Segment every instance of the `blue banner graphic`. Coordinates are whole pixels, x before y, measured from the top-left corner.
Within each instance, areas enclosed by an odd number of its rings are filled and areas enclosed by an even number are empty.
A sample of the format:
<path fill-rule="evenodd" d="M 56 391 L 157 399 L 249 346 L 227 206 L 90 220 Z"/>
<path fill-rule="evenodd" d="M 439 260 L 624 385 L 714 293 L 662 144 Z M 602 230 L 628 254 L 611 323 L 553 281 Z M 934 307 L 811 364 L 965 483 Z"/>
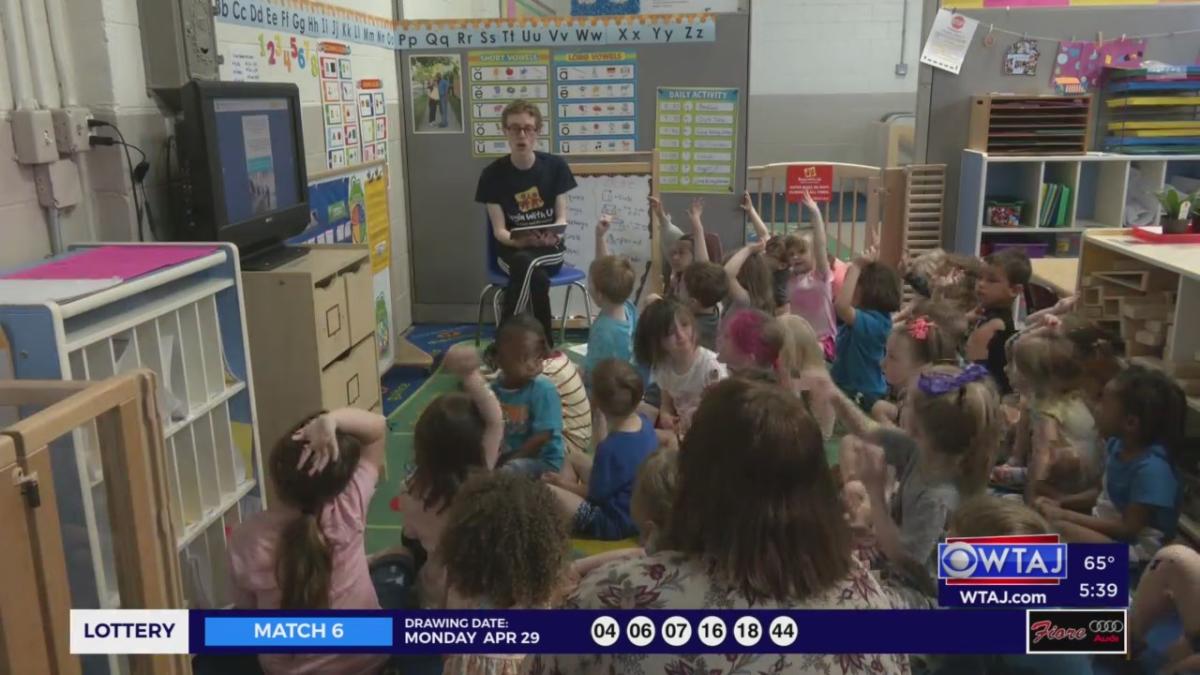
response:
<path fill-rule="evenodd" d="M 570 19 L 511 19 L 428 21 L 394 21 L 317 3 L 284 6 L 275 0 L 212 0 L 215 21 L 320 38 L 325 38 L 395 50 L 483 48 L 516 46 L 531 47 L 696 43 L 715 41 L 715 21 L 710 15 L 667 15 Z"/>
<path fill-rule="evenodd" d="M 404 654 L 495 653 L 928 653 L 1024 654 L 1028 629 L 1025 609 L 989 609 L 985 610 L 923 610 L 699 611 L 695 610 L 605 611 L 555 610 L 375 612 L 279 612 L 194 610 L 189 614 L 191 653 L 253 652 L 260 653 L 377 651 Z"/>

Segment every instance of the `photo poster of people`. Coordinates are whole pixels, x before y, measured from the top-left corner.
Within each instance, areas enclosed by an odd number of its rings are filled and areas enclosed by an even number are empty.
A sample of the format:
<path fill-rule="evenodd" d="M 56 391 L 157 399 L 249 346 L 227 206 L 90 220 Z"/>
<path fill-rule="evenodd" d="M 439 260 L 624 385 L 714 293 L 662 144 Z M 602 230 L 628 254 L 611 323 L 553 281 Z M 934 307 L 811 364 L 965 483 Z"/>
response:
<path fill-rule="evenodd" d="M 365 244 L 369 245 L 373 282 L 373 299 L 380 373 L 391 367 L 394 356 L 394 341 L 392 337 L 392 322 L 393 308 L 390 283 L 390 223 L 388 193 L 388 176 L 386 166 L 374 166 L 346 172 L 338 176 L 309 183 L 310 220 L 308 228 L 288 242 L 292 244 Z"/>
<path fill-rule="evenodd" d="M 415 134 L 462 133 L 464 128 L 461 55 L 409 55 L 409 61 L 411 115 Z"/>

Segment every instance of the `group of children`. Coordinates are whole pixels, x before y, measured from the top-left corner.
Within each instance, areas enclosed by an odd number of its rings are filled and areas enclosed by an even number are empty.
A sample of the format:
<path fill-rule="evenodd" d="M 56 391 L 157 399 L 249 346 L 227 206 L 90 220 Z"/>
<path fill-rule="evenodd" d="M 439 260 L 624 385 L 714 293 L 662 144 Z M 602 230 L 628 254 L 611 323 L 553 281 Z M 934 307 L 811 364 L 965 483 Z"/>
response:
<path fill-rule="evenodd" d="M 634 302 L 634 267 L 606 249 L 607 218 L 596 225 L 596 258 L 589 270 L 590 293 L 599 306 L 582 368 L 588 414 L 545 374 L 548 352 L 543 325 L 524 315 L 513 316 L 497 330 L 493 379 L 486 378 L 475 350 L 459 345 L 446 354 L 445 367 L 462 380 L 461 391 L 441 395 L 424 411 L 414 429 L 415 468 L 398 500 L 408 549 L 419 559 L 419 607 L 530 608 L 558 606 L 583 578 L 615 562 L 681 543 L 668 527 L 676 494 L 678 448 L 698 421 L 706 391 L 729 377 L 766 383 L 802 400 L 831 450 L 837 445 L 842 510 L 856 535 L 855 556 L 872 569 L 894 607 L 935 607 L 936 544 L 949 533 L 969 536 L 1058 532 L 1071 542 L 1127 542 L 1134 562 L 1148 570 L 1132 612 L 1135 641 L 1167 607 L 1200 599 L 1200 556 L 1185 547 L 1162 548 L 1175 534 L 1179 497 L 1177 469 L 1187 403 L 1179 387 L 1162 373 L 1122 363 L 1110 337 L 1068 311 L 1069 301 L 1031 317 L 1019 331 L 1013 307 L 1030 281 L 1030 262 L 1018 251 L 1001 251 L 981 260 L 934 253 L 892 267 L 881 260 L 873 243 L 847 266 L 830 259 L 820 207 L 806 195 L 812 234 L 772 237 L 747 196 L 742 204 L 758 238 L 720 264 L 708 259 L 701 201 L 689 209 L 690 234 L 676 230 L 657 199 L 650 204 L 662 224 L 669 268 L 664 294 Z M 380 461 L 385 422 L 364 412 L 333 411 L 304 422 L 272 449 L 271 473 L 285 507 L 256 517 L 234 532 L 231 560 L 239 607 L 376 608 L 362 532 Z M 262 665 L 270 672 L 367 672 L 383 661 L 356 657 L 263 656 Z M 518 672 L 520 658 L 470 654 L 446 659 L 446 673 Z M 615 540 L 639 537 L 639 546 L 571 562 L 568 537 Z M 1200 624 L 1193 607 L 1181 607 L 1186 633 L 1172 657 L 1180 673 L 1200 658 L 1194 642 Z M 563 419 L 590 415 L 592 443 L 567 440 Z M 953 672 L 953 662 L 932 658 L 923 664 L 928 671 Z M 1038 672 L 1081 672 L 1041 660 Z M 719 410 L 715 413 L 746 420 L 755 410 Z M 921 296 L 903 306 L 905 281 Z"/>

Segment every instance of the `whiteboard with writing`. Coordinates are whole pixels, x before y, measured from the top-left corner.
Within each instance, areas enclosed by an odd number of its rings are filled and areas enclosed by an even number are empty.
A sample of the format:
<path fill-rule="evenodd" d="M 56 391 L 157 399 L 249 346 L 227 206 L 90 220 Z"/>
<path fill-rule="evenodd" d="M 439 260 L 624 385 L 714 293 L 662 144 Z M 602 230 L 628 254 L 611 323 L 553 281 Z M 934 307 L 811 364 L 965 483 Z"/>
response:
<path fill-rule="evenodd" d="M 576 176 L 578 186 L 566 195 L 568 206 L 567 220 L 569 224 L 564 235 L 565 263 L 586 272 L 595 257 L 595 226 L 602 214 L 612 215 L 612 221 L 608 237 L 609 253 L 629 257 L 636 272 L 635 293 L 641 285 L 652 254 L 649 206 L 648 200 L 651 193 L 651 176 L 647 175 L 612 175 Z M 584 300 L 576 289 L 572 294 L 567 316 L 583 316 L 585 312 Z M 561 311 L 565 288 L 555 288 L 551 293 L 552 307 L 556 314 Z"/>

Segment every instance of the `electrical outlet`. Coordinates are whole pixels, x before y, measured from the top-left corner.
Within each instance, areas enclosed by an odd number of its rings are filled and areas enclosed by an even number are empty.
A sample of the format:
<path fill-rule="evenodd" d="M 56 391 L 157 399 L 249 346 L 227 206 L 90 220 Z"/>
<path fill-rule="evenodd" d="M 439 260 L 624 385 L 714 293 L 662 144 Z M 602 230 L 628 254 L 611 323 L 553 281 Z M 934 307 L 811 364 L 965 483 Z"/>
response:
<path fill-rule="evenodd" d="M 46 164 L 59 159 L 52 116 L 49 110 L 17 110 L 12 113 L 11 124 L 15 151 L 19 163 L 29 165 Z"/>
<path fill-rule="evenodd" d="M 905 63 L 897 63 L 895 66 L 895 75 L 902 77 L 907 75 L 908 71 L 908 65 Z"/>
<path fill-rule="evenodd" d="M 89 109 L 81 107 L 72 107 L 52 111 L 56 140 L 60 152 L 67 155 L 90 151 L 91 147 L 89 140 L 90 132 L 87 121 L 93 117 Z"/>

